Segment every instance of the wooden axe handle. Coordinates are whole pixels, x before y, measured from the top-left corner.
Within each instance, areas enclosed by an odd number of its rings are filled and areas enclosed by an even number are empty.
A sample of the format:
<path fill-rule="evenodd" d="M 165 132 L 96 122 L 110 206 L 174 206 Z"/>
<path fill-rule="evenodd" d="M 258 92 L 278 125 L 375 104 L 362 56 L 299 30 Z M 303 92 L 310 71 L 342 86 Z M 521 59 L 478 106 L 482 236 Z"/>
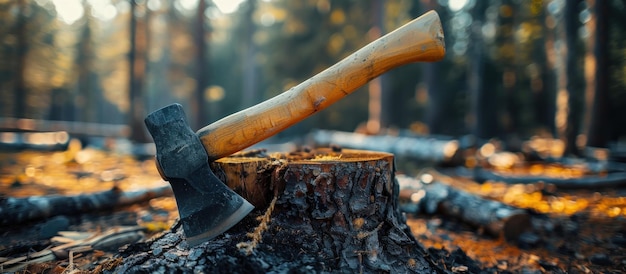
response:
<path fill-rule="evenodd" d="M 439 17 L 435 11 L 430 11 L 367 45 L 339 62 L 300 84 L 270 99 L 221 119 L 197 131 L 198 135 L 207 151 L 210 160 L 215 160 L 246 148 L 269 137 L 325 108 L 354 91 L 376 77 L 396 67 L 417 61 L 428 62 L 441 60 L 445 54 L 444 36 Z"/>

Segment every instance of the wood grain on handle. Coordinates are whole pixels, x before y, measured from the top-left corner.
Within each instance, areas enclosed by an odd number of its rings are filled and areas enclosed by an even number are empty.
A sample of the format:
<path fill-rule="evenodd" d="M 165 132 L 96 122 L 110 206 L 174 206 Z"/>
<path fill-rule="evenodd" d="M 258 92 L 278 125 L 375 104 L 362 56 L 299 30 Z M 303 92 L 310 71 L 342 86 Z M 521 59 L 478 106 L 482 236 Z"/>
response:
<path fill-rule="evenodd" d="M 198 135 L 207 151 L 211 161 L 244 149 L 269 137 L 325 108 L 354 91 L 376 77 L 396 67 L 413 62 L 429 62 L 441 60 L 445 54 L 444 36 L 438 13 L 430 11 L 367 45 L 334 65 L 296 86 L 266 101 L 223 118 L 197 131 Z"/>

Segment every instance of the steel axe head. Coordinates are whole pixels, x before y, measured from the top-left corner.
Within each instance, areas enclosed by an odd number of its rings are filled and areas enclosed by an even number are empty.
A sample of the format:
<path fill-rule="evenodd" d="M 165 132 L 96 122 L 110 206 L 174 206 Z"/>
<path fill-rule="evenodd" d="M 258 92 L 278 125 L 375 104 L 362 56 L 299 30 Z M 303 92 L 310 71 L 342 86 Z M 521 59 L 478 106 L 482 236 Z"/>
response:
<path fill-rule="evenodd" d="M 155 142 L 157 164 L 160 174 L 172 187 L 177 204 L 180 217 L 188 244 L 194 246 L 211 239 L 224 232 L 244 218 L 253 208 L 251 204 L 233 191 L 217 178 L 209 167 L 208 156 L 198 136 L 192 131 L 187 122 L 185 114 L 180 104 L 173 104 L 154 111 L 145 118 L 145 123 Z"/>

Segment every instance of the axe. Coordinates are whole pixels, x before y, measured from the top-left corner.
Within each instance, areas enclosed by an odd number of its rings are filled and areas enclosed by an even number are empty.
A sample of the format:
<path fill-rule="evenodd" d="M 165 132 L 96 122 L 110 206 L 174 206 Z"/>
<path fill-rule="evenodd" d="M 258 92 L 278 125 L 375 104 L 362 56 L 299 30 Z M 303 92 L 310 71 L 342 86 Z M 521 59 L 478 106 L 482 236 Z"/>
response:
<path fill-rule="evenodd" d="M 431 62 L 441 60 L 445 54 L 444 37 L 439 17 L 436 12 L 430 11 L 351 54 L 339 62 L 300 84 L 270 99 L 221 119 L 195 132 L 188 125 L 181 105 L 173 104 L 155 111 L 146 117 L 145 123 L 155 142 L 157 166 L 161 176 L 171 184 L 178 207 L 180 218 L 188 244 L 194 246 L 211 239 L 227 230 L 241 220 L 253 209 L 252 205 L 229 188 L 214 175 L 209 166 L 210 162 L 246 148 L 267 138 L 325 108 L 354 91 L 376 77 L 396 67 L 413 62 Z"/>

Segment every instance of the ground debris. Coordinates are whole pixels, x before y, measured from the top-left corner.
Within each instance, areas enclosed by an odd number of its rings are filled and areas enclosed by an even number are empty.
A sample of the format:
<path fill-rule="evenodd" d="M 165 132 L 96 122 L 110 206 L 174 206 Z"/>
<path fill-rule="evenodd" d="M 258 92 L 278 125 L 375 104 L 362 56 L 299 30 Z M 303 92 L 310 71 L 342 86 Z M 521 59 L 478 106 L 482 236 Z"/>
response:
<path fill-rule="evenodd" d="M 536 244 L 525 246 L 516 241 L 506 241 L 446 216 L 407 215 L 408 225 L 419 244 L 426 248 L 427 253 L 419 255 L 450 272 L 454 266 L 467 266 L 471 273 L 626 273 L 626 190 L 622 188 L 600 189 L 574 189 L 562 190 L 540 182 L 529 184 L 508 184 L 489 181 L 480 184 L 456 177 L 455 186 L 484 197 L 529 210 L 531 214 L 532 234 L 540 239 Z M 47 152 L 0 153 L 0 192 L 7 197 L 21 197 L 56 194 L 69 195 L 109 189 L 115 184 L 129 190 L 160 179 L 153 160 L 138 161 L 130 157 L 86 149 L 81 151 Z M 0 228 L 0 257 L 15 258 L 46 249 L 51 244 L 50 237 L 57 230 L 91 231 L 105 231 L 112 227 L 122 225 L 145 225 L 149 240 L 164 228 L 177 232 L 180 228 L 172 224 L 177 212 L 173 197 L 163 197 L 144 203 L 93 214 L 82 214 L 78 216 L 62 216 L 41 222 L 31 222 L 16 226 L 4 226 Z M 200 248 L 189 250 L 184 263 L 176 267 L 208 272 L 206 265 L 224 266 L 223 271 L 259 273 L 299 270 L 308 273 L 329 270 L 326 262 L 317 260 L 314 253 L 291 253 L 262 246 L 253 252 L 267 257 L 262 259 L 246 260 L 243 253 L 235 248 L 236 243 L 249 240 L 245 234 L 259 224 L 252 219 Z M 92 273 L 114 273 L 115 269 L 122 270 L 122 258 L 132 254 L 136 265 L 144 265 L 133 270 L 162 270 L 166 268 L 149 260 L 149 251 L 158 249 L 151 246 L 153 239 L 123 247 L 121 252 L 94 252 L 74 253 L 73 259 L 74 269 Z M 29 264 L 25 270 L 35 273 L 61 273 L 69 267 L 69 252 L 65 252 L 49 262 Z M 177 233 L 167 233 L 167 248 L 186 249 Z M 304 230 L 296 237 L 275 239 L 287 244 L 311 241 Z M 452 255 L 456 249 L 478 264 L 464 263 L 462 258 Z M 157 210 L 164 220 L 151 218 L 148 213 Z M 73 170 L 86 170 L 90 172 L 80 178 Z M 296 260 L 292 263 L 275 264 L 279 259 Z M 408 259 L 402 262 L 411 267 L 418 264 Z M 226 260 L 220 260 L 225 254 L 233 254 Z M 299 156 L 305 156 L 310 152 L 302 151 Z M 352 225 L 359 225 L 360 221 L 355 219 Z M 239 263 L 243 268 L 232 268 Z M 277 228 L 270 233 L 279 233 Z"/>
<path fill-rule="evenodd" d="M 139 241 L 144 237 L 141 227 L 115 227 L 102 232 L 88 232 L 62 231 L 58 233 L 62 235 L 51 238 L 51 245 L 39 251 L 31 252 L 13 257 L 0 257 L 0 268 L 3 271 L 13 272 L 22 270 L 26 268 L 46 268 L 51 265 L 53 261 L 62 262 L 68 260 L 70 261 L 66 268 L 70 268 L 70 273 L 75 273 L 74 269 L 76 266 L 73 261 L 87 253 L 94 253 L 94 258 L 102 257 L 102 250 L 115 250 L 121 246 Z"/>

